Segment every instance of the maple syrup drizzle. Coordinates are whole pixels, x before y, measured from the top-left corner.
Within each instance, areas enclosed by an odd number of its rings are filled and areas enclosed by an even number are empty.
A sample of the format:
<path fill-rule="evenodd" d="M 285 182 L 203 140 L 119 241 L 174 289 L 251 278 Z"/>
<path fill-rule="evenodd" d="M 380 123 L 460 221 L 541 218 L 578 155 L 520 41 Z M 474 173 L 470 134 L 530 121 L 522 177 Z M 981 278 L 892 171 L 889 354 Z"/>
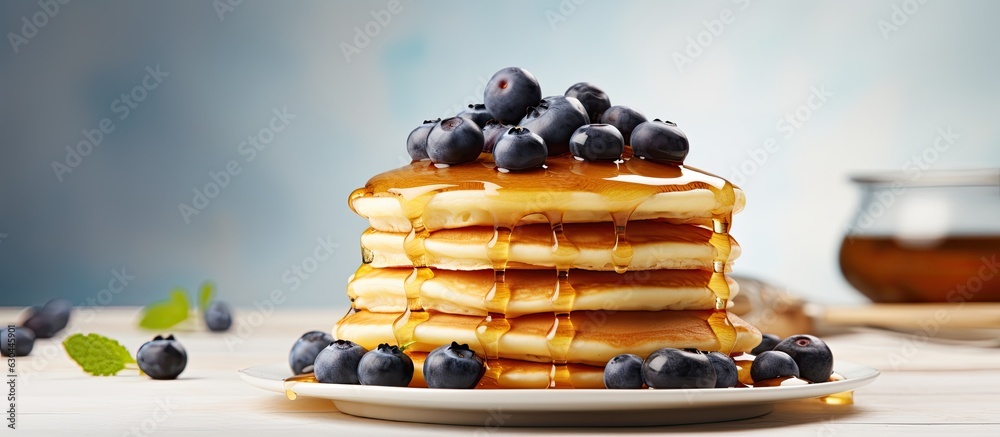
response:
<path fill-rule="evenodd" d="M 621 274 L 627 272 L 633 256 L 633 249 L 625 231 L 636 207 L 658 193 L 706 189 L 712 192 L 723 213 L 713 213 L 711 220 L 713 235 L 710 242 L 716 252 L 709 287 L 717 296 L 716 309 L 707 321 L 719 341 L 719 351 L 731 353 L 736 343 L 737 330 L 729 319 L 727 309 L 730 291 L 725 275 L 725 266 L 730 261 L 732 248 L 729 232 L 736 195 L 734 186 L 723 179 L 692 167 L 657 164 L 624 156 L 625 160 L 614 163 L 580 162 L 567 155 L 549 158 L 545 169 L 533 175 L 503 174 L 496 172 L 490 156 L 485 154 L 475 163 L 439 169 L 425 162 L 417 162 L 374 177 L 365 187 L 354 191 L 348 200 L 354 210 L 353 201 L 362 197 L 391 195 L 396 197 L 412 228 L 404 241 L 404 249 L 414 269 L 405 281 L 406 309 L 393 323 L 393 333 L 398 345 L 405 346 L 414 342 L 414 330 L 429 317 L 420 304 L 420 291 L 423 283 L 435 275 L 428 265 L 424 244 L 430 233 L 424 225 L 424 212 L 437 193 L 455 190 L 475 190 L 487 192 L 485 204 L 494 219 L 494 236 L 488 244 L 487 252 L 494 268 L 494 281 L 483 302 L 488 314 L 477 326 L 476 334 L 488 366 L 483 381 L 501 381 L 504 369 L 499 354 L 499 340 L 511 327 L 504 316 L 511 294 L 506 282 L 506 270 L 511 240 L 518 223 L 529 214 L 544 214 L 552 227 L 552 254 L 556 262 L 556 281 L 551 298 L 553 322 L 545 339 L 551 356 L 549 388 L 572 388 L 572 373 L 566 362 L 575 331 L 571 318 L 576 292 L 569 280 L 570 267 L 579 255 L 579 250 L 565 235 L 563 225 L 566 205 L 552 206 L 558 199 L 550 192 L 567 190 L 584 191 L 601 194 L 609 205 L 617 205 L 611 213 L 615 235 L 612 262 L 615 271 Z M 362 246 L 363 268 L 370 268 L 372 253 Z"/>

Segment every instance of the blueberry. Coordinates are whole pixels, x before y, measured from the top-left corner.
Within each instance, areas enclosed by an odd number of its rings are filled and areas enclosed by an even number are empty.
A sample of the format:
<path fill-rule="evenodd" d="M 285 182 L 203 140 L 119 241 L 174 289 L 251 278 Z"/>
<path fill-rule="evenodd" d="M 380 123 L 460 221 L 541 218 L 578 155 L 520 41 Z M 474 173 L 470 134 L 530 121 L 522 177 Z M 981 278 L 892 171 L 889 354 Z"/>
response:
<path fill-rule="evenodd" d="M 407 138 L 406 144 L 408 153 L 413 161 L 418 161 L 430 159 L 427 152 L 427 143 L 428 135 L 435 124 L 439 122 L 441 118 L 434 120 L 426 120 L 419 126 L 412 131 Z"/>
<path fill-rule="evenodd" d="M 716 375 L 716 380 L 715 387 L 720 388 L 735 387 L 738 381 L 738 369 L 733 359 L 729 356 L 721 352 L 716 351 L 706 354 L 715 371 Z"/>
<path fill-rule="evenodd" d="M 532 108 L 520 122 L 520 126 L 527 128 L 544 139 L 548 149 L 549 156 L 561 155 L 569 150 L 569 140 L 576 129 L 590 121 L 582 104 L 576 98 L 561 96 L 551 96 L 543 99 L 536 107 Z"/>
<path fill-rule="evenodd" d="M 772 334 L 762 334 L 762 338 L 761 343 L 752 349 L 751 354 L 758 355 L 765 351 L 773 350 L 774 348 L 781 340 L 779 336 Z"/>
<path fill-rule="evenodd" d="M 409 384 L 413 376 L 414 368 L 412 359 L 400 351 L 398 347 L 383 343 L 373 350 L 367 353 L 361 358 L 358 369 L 359 378 L 361 385 L 371 385 L 404 387 Z"/>
<path fill-rule="evenodd" d="M 579 82 L 568 88 L 564 94 L 565 96 L 577 98 L 585 108 L 591 123 L 599 123 L 602 115 L 611 106 L 609 97 L 604 91 L 595 85 L 585 82 Z"/>
<path fill-rule="evenodd" d="M 164 337 L 157 335 L 153 340 L 145 343 L 137 350 L 136 361 L 141 371 L 154 379 L 167 380 L 176 378 L 185 369 L 187 362 L 187 355 L 185 350 L 179 342 L 171 335 Z"/>
<path fill-rule="evenodd" d="M 47 302 L 41 307 L 33 307 L 29 316 L 22 325 L 33 330 L 36 338 L 46 339 L 54 336 L 68 325 L 71 311 L 73 307 L 72 303 L 64 299 L 52 299 Z"/>
<path fill-rule="evenodd" d="M 289 354 L 289 365 L 295 375 L 311 372 L 317 356 L 320 352 L 334 341 L 333 337 L 329 334 L 321 331 L 315 330 L 303 334 L 293 345 Z"/>
<path fill-rule="evenodd" d="M 496 72 L 488 82 L 484 92 L 484 98 L 485 106 L 495 120 L 508 124 L 514 124 L 523 118 L 529 108 L 537 105 L 541 99 L 541 89 L 539 83 L 531 73 L 519 67 L 507 67 Z"/>
<path fill-rule="evenodd" d="M 541 167 L 545 162 L 548 154 L 546 143 L 541 137 L 522 127 L 515 127 L 510 129 L 498 139 L 493 150 L 494 160 L 498 170 L 502 172 L 524 170 Z"/>
<path fill-rule="evenodd" d="M 363 347 L 347 340 L 335 340 L 323 349 L 316 357 L 313 369 L 317 380 L 322 383 L 355 384 L 360 384 L 358 369 L 360 361 L 368 351 Z"/>
<path fill-rule="evenodd" d="M 630 143 L 636 156 L 652 161 L 676 164 L 682 164 L 689 151 L 689 144 L 686 136 L 673 122 L 656 120 L 641 123 L 633 129 Z"/>
<path fill-rule="evenodd" d="M 213 301 L 206 309 L 204 315 L 204 320 L 210 331 L 217 332 L 227 331 L 232 325 L 232 316 L 228 305 L 220 301 Z"/>
<path fill-rule="evenodd" d="M 455 165 L 475 161 L 482 152 L 484 143 L 483 133 L 475 122 L 461 117 L 452 117 L 439 122 L 431 129 L 427 139 L 427 152 L 431 161 L 436 164 Z"/>
<path fill-rule="evenodd" d="M 717 377 L 713 366 L 706 355 L 696 351 L 664 348 L 655 351 L 649 355 L 643 363 L 642 370 L 643 379 L 647 385 L 652 388 L 715 388 Z"/>
<path fill-rule="evenodd" d="M 639 356 L 632 354 L 621 354 L 612 358 L 606 365 L 604 371 L 604 383 L 606 388 L 611 389 L 639 389 L 643 387 L 642 370 L 643 360 Z"/>
<path fill-rule="evenodd" d="M 493 117 L 483 104 L 469 104 L 467 109 L 463 110 L 456 115 L 458 116 L 467 118 L 471 120 L 481 127 L 484 127 Z"/>
<path fill-rule="evenodd" d="M 811 335 L 801 334 L 788 337 L 775 346 L 773 351 L 780 351 L 788 354 L 798 366 L 802 378 L 814 382 L 827 382 L 833 371 L 833 355 L 828 346 L 820 339 Z"/>
<path fill-rule="evenodd" d="M 800 376 L 799 368 L 791 356 L 784 352 L 771 350 L 763 352 L 755 358 L 751 366 L 750 374 L 753 381 L 761 381 L 781 377 L 787 377 L 791 376 L 798 377 Z"/>
<path fill-rule="evenodd" d="M 423 365 L 423 376 L 428 387 L 434 388 L 472 389 L 477 385 L 485 370 L 483 360 L 465 344 L 459 345 L 456 341 L 451 344 L 438 347 L 428 354 Z"/>
<path fill-rule="evenodd" d="M 577 129 L 570 138 L 569 145 L 570 152 L 576 157 L 591 161 L 618 160 L 624 151 L 624 140 L 619 131 L 613 126 L 606 124 L 587 124 Z"/>
<path fill-rule="evenodd" d="M 25 356 L 29 355 L 33 348 L 34 342 L 36 338 L 34 332 L 29 328 L 20 326 L 13 328 L 13 333 L 9 327 L 7 333 L 4 337 L 5 341 L 0 342 L 3 346 L 2 355 L 7 356 L 13 355 L 16 356 Z"/>
<path fill-rule="evenodd" d="M 647 121 L 647 118 L 640 112 L 627 106 L 618 105 L 620 106 L 612 106 L 603 113 L 600 120 L 601 123 L 613 125 L 619 130 L 626 144 L 631 145 L 631 135 L 635 127 L 641 123 Z"/>
<path fill-rule="evenodd" d="M 483 153 L 492 153 L 493 150 L 498 139 L 505 133 L 510 130 L 513 126 L 501 123 L 491 119 L 483 127 L 484 142 Z"/>

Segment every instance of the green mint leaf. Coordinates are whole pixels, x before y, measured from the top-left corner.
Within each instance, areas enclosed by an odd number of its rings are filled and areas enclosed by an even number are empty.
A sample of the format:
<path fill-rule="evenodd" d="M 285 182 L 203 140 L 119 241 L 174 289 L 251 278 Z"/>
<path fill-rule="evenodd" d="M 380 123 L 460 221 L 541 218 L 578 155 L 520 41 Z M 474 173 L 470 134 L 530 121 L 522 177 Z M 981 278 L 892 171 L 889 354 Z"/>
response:
<path fill-rule="evenodd" d="M 188 318 L 190 307 L 185 289 L 179 288 L 175 288 L 171 293 L 170 298 L 166 300 L 147 305 L 143 310 L 143 316 L 139 323 L 140 327 L 153 330 L 158 330 L 167 329 Z"/>
<path fill-rule="evenodd" d="M 199 313 L 204 314 L 214 294 L 214 284 L 206 280 L 201 286 L 199 291 L 198 302 L 198 307 Z"/>
<path fill-rule="evenodd" d="M 62 343 L 68 355 L 86 372 L 96 376 L 107 376 L 114 375 L 125 368 L 127 364 L 136 363 L 127 349 L 115 340 L 96 334 L 89 334 L 85 335 L 77 333 L 65 338 Z"/>

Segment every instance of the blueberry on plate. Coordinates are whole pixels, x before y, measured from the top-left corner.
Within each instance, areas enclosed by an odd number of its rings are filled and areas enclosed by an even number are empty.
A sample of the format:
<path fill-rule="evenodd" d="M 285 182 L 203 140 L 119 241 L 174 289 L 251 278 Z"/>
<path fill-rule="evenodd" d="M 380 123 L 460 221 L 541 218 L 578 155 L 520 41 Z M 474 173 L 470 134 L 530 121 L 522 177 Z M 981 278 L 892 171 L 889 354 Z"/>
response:
<path fill-rule="evenodd" d="M 10 331 L 4 336 L 4 340 L 0 343 L 3 346 L 2 355 L 7 356 L 13 355 L 18 357 L 29 355 L 33 348 L 34 342 L 36 337 L 33 331 L 29 328 L 22 326 L 14 327 L 13 335 L 12 337 Z"/>
<path fill-rule="evenodd" d="M 636 126 L 643 122 L 648 121 L 644 114 L 628 106 L 619 105 L 608 108 L 601 116 L 600 123 L 609 124 L 618 129 L 627 145 L 631 145 L 631 135 Z"/>
<path fill-rule="evenodd" d="M 735 387 L 738 381 L 738 369 L 734 361 L 730 356 L 717 351 L 707 353 L 707 357 L 711 363 L 716 373 L 716 379 L 715 388 L 722 388 Z"/>
<path fill-rule="evenodd" d="M 358 369 L 360 361 L 369 350 L 353 342 L 346 340 L 335 340 L 323 349 L 316 357 L 313 371 L 318 382 L 325 383 L 350 384 L 360 384 Z"/>
<path fill-rule="evenodd" d="M 459 117 L 463 117 L 473 120 L 479 127 L 484 127 L 493 117 L 483 104 L 469 104 L 467 109 L 463 110 L 456 115 Z"/>
<path fill-rule="evenodd" d="M 607 94 L 597 86 L 587 82 L 579 82 L 568 88 L 564 94 L 567 97 L 573 97 L 578 99 L 584 107 L 589 116 L 591 123 L 599 123 L 602 115 L 607 109 L 611 107 L 610 100 Z"/>
<path fill-rule="evenodd" d="M 779 351 L 773 350 L 763 352 L 755 358 L 751 366 L 750 373 L 752 380 L 756 382 L 781 377 L 800 377 L 799 368 L 793 359 L 787 353 Z"/>
<path fill-rule="evenodd" d="M 171 335 L 164 337 L 157 335 L 154 339 L 142 345 L 136 353 L 136 361 L 141 371 L 154 379 L 163 380 L 175 379 L 185 369 L 187 362 L 187 354 L 182 345 Z"/>
<path fill-rule="evenodd" d="M 426 120 L 419 126 L 412 131 L 407 138 L 406 144 L 408 153 L 413 161 L 430 160 L 427 151 L 427 143 L 428 135 L 434 126 L 440 119 L 435 120 Z"/>
<path fill-rule="evenodd" d="M 832 352 L 823 340 L 811 335 L 801 334 L 788 337 L 776 345 L 773 350 L 786 353 L 794 360 L 798 367 L 802 378 L 814 382 L 827 382 L 833 372 L 833 357 Z"/>
<path fill-rule="evenodd" d="M 321 331 L 315 330 L 303 334 L 293 345 L 289 354 L 289 365 L 295 375 L 312 372 L 317 355 L 334 341 L 333 337 L 329 334 Z"/>
<path fill-rule="evenodd" d="M 754 355 L 758 355 L 765 351 L 773 350 L 776 345 L 781 341 L 780 337 L 774 334 L 762 334 L 762 338 L 761 343 L 752 349 L 751 354 Z"/>
<path fill-rule="evenodd" d="M 428 354 L 423 365 L 423 375 L 428 388 L 472 389 L 477 385 L 485 370 L 483 360 L 474 351 L 470 350 L 467 344 L 459 344 L 453 341 L 452 344 L 440 346 Z"/>
<path fill-rule="evenodd" d="M 520 122 L 520 126 L 530 130 L 544 139 L 547 146 L 549 156 L 561 155 L 569 151 L 569 139 L 576 129 L 585 124 L 589 123 L 589 116 L 581 103 L 576 98 L 561 96 L 551 96 L 545 98 L 536 106 L 532 108 Z"/>
<path fill-rule="evenodd" d="M 461 117 L 452 117 L 439 122 L 431 129 L 427 139 L 427 152 L 431 161 L 440 166 L 456 165 L 475 161 L 482 152 L 484 143 L 483 133 L 479 126 L 469 119 Z"/>
<path fill-rule="evenodd" d="M 614 357 L 605 365 L 603 377 L 605 387 L 609 389 L 639 389 L 643 387 L 642 371 L 643 359 L 637 355 L 631 354 L 621 354 Z"/>
<path fill-rule="evenodd" d="M 624 150 L 624 139 L 618 130 L 613 126 L 606 124 L 588 124 L 580 127 L 574 132 L 569 141 L 569 150 L 576 157 L 591 161 L 611 161 L 620 159 Z"/>
<path fill-rule="evenodd" d="M 36 338 L 44 339 L 53 337 L 67 326 L 73 306 L 70 301 L 63 299 L 54 299 L 47 301 L 42 307 L 33 307 L 27 319 L 21 325 L 33 330 Z"/>
<path fill-rule="evenodd" d="M 502 172 L 526 170 L 541 167 L 546 161 L 548 154 L 547 145 L 541 137 L 522 127 L 515 127 L 510 129 L 498 139 L 493 150 L 494 161 L 498 170 Z"/>
<path fill-rule="evenodd" d="M 206 309 L 204 315 L 204 320 L 210 331 L 217 332 L 227 331 L 232 325 L 232 315 L 228 305 L 220 301 L 213 301 Z"/>
<path fill-rule="evenodd" d="M 524 117 L 529 107 L 537 106 L 542 97 L 540 85 L 534 76 L 526 70 L 518 67 L 508 67 L 498 71 L 491 77 L 484 91 L 484 105 L 494 119 L 502 123 L 511 124 L 516 123 Z"/>
<path fill-rule="evenodd" d="M 636 156 L 652 161 L 673 164 L 682 164 L 689 151 L 689 144 L 686 136 L 673 122 L 657 120 L 643 122 L 636 126 L 631 135 L 631 145 Z"/>
<path fill-rule="evenodd" d="M 361 385 L 371 385 L 404 387 L 409 384 L 413 376 L 414 366 L 411 358 L 400 351 L 398 347 L 384 343 L 378 345 L 376 349 L 368 352 L 360 359 L 358 370 L 359 378 Z"/>
<path fill-rule="evenodd" d="M 706 355 L 698 351 L 669 348 L 664 348 L 655 351 L 649 355 L 643 363 L 642 370 L 643 379 L 648 387 L 660 389 L 669 388 L 715 388 L 717 377 L 713 365 Z"/>
<path fill-rule="evenodd" d="M 505 133 L 510 130 L 513 126 L 501 123 L 491 118 L 483 127 L 484 142 L 483 151 L 485 153 L 492 153 L 498 139 Z"/>

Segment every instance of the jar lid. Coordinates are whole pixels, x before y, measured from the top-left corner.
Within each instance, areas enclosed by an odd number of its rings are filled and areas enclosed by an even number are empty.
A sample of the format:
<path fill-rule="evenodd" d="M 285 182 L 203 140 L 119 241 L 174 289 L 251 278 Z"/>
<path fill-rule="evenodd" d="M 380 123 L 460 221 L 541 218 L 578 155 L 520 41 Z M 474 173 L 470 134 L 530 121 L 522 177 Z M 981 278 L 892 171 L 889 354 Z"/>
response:
<path fill-rule="evenodd" d="M 968 169 L 966 170 L 940 170 L 877 172 L 853 174 L 850 178 L 854 183 L 874 185 L 886 185 L 899 184 L 907 186 L 921 186 L 925 187 L 944 186 L 1000 186 L 1000 169 Z"/>

